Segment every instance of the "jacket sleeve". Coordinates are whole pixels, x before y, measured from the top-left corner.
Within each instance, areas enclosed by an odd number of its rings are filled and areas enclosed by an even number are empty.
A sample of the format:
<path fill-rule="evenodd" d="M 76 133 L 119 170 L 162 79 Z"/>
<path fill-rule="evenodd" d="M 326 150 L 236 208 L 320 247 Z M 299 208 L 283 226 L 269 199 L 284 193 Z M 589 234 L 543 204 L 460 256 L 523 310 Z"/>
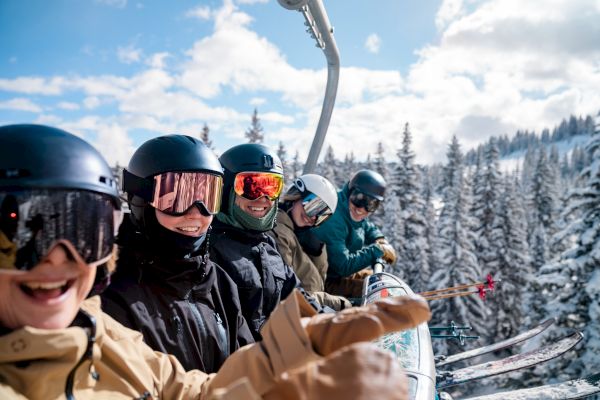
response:
<path fill-rule="evenodd" d="M 383 233 L 380 230 L 380 229 L 371 222 L 369 220 L 365 220 L 364 231 L 365 229 L 365 242 L 366 244 L 370 244 L 374 243 L 377 239 L 382 238 L 384 237 Z"/>
<path fill-rule="evenodd" d="M 291 266 L 301 283 L 303 288 L 308 291 L 320 291 L 324 290 L 324 282 L 317 268 L 314 264 L 311 259 L 303 250 L 293 231 L 285 232 L 280 232 L 274 231 L 274 235 L 281 255 L 285 263 Z"/>
<path fill-rule="evenodd" d="M 377 258 L 383 256 L 383 251 L 377 246 L 373 244 L 367 246 L 355 252 L 351 252 L 346 246 L 346 238 L 348 234 L 347 228 L 338 222 L 337 229 L 332 225 L 326 229 L 320 228 L 319 236 L 326 243 L 326 247 L 328 263 L 328 276 L 334 276 L 345 277 L 350 275 L 372 265 Z"/>
<path fill-rule="evenodd" d="M 314 351 L 306 330 L 302 327 L 301 317 L 314 315 L 315 311 L 304 301 L 300 293 L 296 291 L 278 306 L 260 332 L 264 339 L 259 343 L 246 346 L 235 352 L 227 359 L 217 374 L 213 376 L 208 385 L 207 396 L 224 388 L 231 388 L 238 383 L 240 378 L 245 377 L 251 384 L 254 391 L 261 396 L 268 392 L 282 373 L 307 363 L 321 358 Z"/>

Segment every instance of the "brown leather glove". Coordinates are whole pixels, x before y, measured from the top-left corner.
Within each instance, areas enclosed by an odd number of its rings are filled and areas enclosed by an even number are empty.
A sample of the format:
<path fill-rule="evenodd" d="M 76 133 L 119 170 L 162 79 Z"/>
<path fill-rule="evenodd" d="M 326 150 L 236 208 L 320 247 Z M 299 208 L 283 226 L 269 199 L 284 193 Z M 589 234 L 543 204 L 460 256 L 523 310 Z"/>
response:
<path fill-rule="evenodd" d="M 303 318 L 303 324 L 315 351 L 319 354 L 325 356 L 347 345 L 357 342 L 374 340 L 384 334 L 408 329 L 430 319 L 431 314 L 427 303 L 421 296 L 403 296 L 379 300 L 366 306 L 350 308 L 334 314 L 318 314 L 310 318 Z"/>
<path fill-rule="evenodd" d="M 378 348 L 372 343 L 356 343 L 330 355 L 324 359 L 311 362 L 303 366 L 283 374 L 277 379 L 275 385 L 262 397 L 267 400 L 283 399 L 290 400 L 317 399 L 338 400 L 355 399 L 359 400 L 384 399 L 408 399 L 408 382 L 398 362 L 390 352 Z"/>
<path fill-rule="evenodd" d="M 383 257 L 382 255 L 383 260 L 387 262 L 388 264 L 393 265 L 396 261 L 397 258 L 396 253 L 393 247 L 389 244 L 385 238 L 380 238 L 376 240 L 377 247 L 378 246 L 383 252 Z"/>

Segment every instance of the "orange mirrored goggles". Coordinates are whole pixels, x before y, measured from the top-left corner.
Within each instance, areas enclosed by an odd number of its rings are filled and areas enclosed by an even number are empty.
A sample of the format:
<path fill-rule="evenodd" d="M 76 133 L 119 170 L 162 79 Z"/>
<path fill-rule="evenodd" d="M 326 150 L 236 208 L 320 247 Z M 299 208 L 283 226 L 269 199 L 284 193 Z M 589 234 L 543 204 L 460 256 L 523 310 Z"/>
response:
<path fill-rule="evenodd" d="M 284 184 L 284 180 L 283 175 L 275 173 L 261 172 L 241 172 L 236 175 L 234 183 L 234 190 L 236 194 L 250 200 L 255 200 L 266 195 L 271 200 L 275 200 L 281 195 Z"/>
<path fill-rule="evenodd" d="M 200 203 L 209 215 L 213 215 L 219 212 L 221 203 L 223 180 L 221 176 L 211 174 L 202 172 L 169 172 L 154 176 L 154 188 L 152 200 L 149 204 L 160 211 L 172 215 L 180 215 L 185 214 L 190 207 L 196 203 Z"/>

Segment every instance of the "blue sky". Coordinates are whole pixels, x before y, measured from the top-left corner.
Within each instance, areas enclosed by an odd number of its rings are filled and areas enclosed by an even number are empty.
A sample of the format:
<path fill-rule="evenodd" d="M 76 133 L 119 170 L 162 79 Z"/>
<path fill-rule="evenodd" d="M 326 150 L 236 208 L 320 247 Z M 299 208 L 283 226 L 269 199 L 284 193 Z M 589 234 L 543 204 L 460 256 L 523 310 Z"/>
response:
<path fill-rule="evenodd" d="M 325 57 L 304 31 L 302 14 L 282 8 L 275 0 L 172 1 L 92 0 L 1 0 L 0 5 L 0 124 L 32 122 L 58 126 L 90 140 L 111 163 L 126 164 L 134 149 L 147 139 L 161 134 L 178 133 L 197 135 L 206 122 L 218 153 L 242 141 L 255 106 L 265 130 L 266 144 L 275 146 L 282 140 L 291 156 L 296 151 L 305 159 L 318 121 L 326 77 Z M 388 159 L 393 160 L 405 121 L 411 125 L 418 162 L 442 161 L 451 136 L 457 134 L 466 150 L 493 135 L 552 127 L 571 114 L 596 114 L 600 107 L 600 2 L 591 0 L 427 0 L 421 1 L 397 0 L 324 0 L 342 59 L 338 96 L 325 146 L 332 145 L 338 159 L 351 151 L 359 160 L 374 152 L 378 142 L 384 142 Z"/>

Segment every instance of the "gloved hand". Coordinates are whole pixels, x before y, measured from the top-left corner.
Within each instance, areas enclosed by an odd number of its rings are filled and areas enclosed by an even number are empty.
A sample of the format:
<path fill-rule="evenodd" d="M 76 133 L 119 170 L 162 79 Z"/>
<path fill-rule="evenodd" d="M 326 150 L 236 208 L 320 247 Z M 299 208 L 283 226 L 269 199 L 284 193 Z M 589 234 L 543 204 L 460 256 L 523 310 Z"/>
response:
<path fill-rule="evenodd" d="M 338 351 L 323 359 L 311 362 L 303 366 L 283 374 L 277 378 L 273 387 L 262 397 L 267 400 L 284 399 L 292 400 L 311 399 L 343 400 L 348 399 L 369 400 L 375 397 L 379 399 L 408 399 L 408 382 L 398 362 L 390 352 L 377 348 L 373 343 L 357 343 Z"/>
<path fill-rule="evenodd" d="M 391 298 L 385 298 L 365 306 L 346 309 L 334 314 L 320 314 L 307 318 L 303 318 L 302 322 L 311 342 L 312 346 L 316 353 L 326 356 L 343 347 L 357 342 L 374 340 L 384 334 L 408 329 L 430 319 L 431 314 L 427 303 L 421 296 L 402 296 Z"/>
<path fill-rule="evenodd" d="M 337 309 L 338 311 L 341 310 L 348 309 L 352 307 L 352 303 L 345 297 L 341 296 L 335 296 L 336 300 L 340 301 L 339 302 L 339 305 Z"/>
<path fill-rule="evenodd" d="M 384 261 L 391 265 L 395 263 L 397 258 L 396 253 L 393 247 L 389 244 L 385 238 L 380 238 L 376 240 L 376 242 L 377 246 L 383 251 L 383 255 L 382 257 Z"/>

